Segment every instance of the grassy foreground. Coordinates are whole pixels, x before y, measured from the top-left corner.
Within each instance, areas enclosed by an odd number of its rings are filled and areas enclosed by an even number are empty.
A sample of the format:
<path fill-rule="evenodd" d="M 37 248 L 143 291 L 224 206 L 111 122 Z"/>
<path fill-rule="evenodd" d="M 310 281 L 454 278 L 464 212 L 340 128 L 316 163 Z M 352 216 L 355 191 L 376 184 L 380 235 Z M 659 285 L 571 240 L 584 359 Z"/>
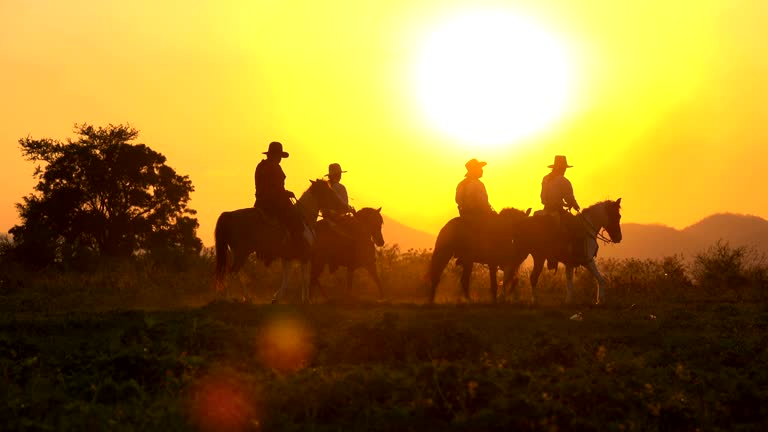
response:
<path fill-rule="evenodd" d="M 0 430 L 299 430 L 326 431 L 517 430 L 761 430 L 768 422 L 768 309 L 764 304 L 712 303 L 592 307 L 543 307 L 535 309 L 509 305 L 348 305 L 278 306 L 215 302 L 200 308 L 150 312 L 136 311 L 49 313 L 4 313 L 0 323 Z"/>

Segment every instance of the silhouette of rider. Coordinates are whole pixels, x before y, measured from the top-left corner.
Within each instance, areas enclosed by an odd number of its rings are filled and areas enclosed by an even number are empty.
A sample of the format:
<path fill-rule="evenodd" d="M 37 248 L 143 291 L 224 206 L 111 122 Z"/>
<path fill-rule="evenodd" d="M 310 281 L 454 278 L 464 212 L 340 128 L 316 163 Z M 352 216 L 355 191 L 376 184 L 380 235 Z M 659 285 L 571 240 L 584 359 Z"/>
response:
<path fill-rule="evenodd" d="M 463 227 L 459 236 L 459 242 L 464 243 L 464 248 L 485 250 L 490 240 L 486 234 L 488 226 L 488 218 L 495 213 L 488 201 L 488 196 L 485 186 L 480 179 L 483 175 L 483 167 L 487 164 L 473 158 L 464 165 L 467 171 L 464 179 L 457 185 L 455 197 Z"/>
<path fill-rule="evenodd" d="M 568 227 L 572 225 L 572 216 L 569 211 L 572 208 L 579 211 L 580 207 L 574 196 L 573 188 L 571 183 L 565 176 L 566 169 L 573 167 L 567 163 L 565 155 L 557 155 L 554 159 L 554 164 L 547 166 L 553 170 L 542 179 L 541 192 L 541 201 L 544 206 L 544 213 L 550 215 L 555 219 L 559 229 L 560 243 L 567 243 L 569 239 L 573 240 L 572 236 L 567 235 L 569 232 Z M 547 260 L 548 264 L 548 268 L 553 269 L 557 268 L 557 261 L 554 256 Z"/>
<path fill-rule="evenodd" d="M 483 175 L 483 168 L 487 162 L 481 162 L 473 158 L 464 165 L 467 171 L 463 180 L 457 185 L 455 197 L 459 213 L 462 218 L 477 219 L 493 213 L 493 210 L 489 203 L 486 188 L 480 179 Z"/>
<path fill-rule="evenodd" d="M 322 209 L 323 218 L 335 223 L 342 223 L 349 220 L 344 217 L 350 217 L 349 215 L 354 213 L 354 209 L 349 204 L 348 194 L 345 186 L 340 183 L 342 173 L 346 173 L 348 171 L 343 171 L 339 163 L 333 163 L 329 165 L 328 170 L 327 177 L 331 188 L 336 194 L 346 207 L 346 211 L 340 211 L 332 209 Z"/>
<path fill-rule="evenodd" d="M 255 181 L 255 192 L 256 200 L 254 206 L 280 221 L 289 229 L 292 238 L 296 244 L 302 244 L 304 240 L 303 232 L 304 226 L 298 211 L 294 207 L 290 200 L 296 196 L 293 192 L 286 190 L 284 184 L 286 176 L 280 165 L 282 159 L 289 157 L 289 153 L 285 152 L 280 142 L 271 142 L 267 151 L 262 153 L 267 157 L 256 166 L 254 177 Z"/>
<path fill-rule="evenodd" d="M 347 212 L 353 213 L 354 209 L 349 204 L 348 194 L 345 186 L 339 182 L 342 177 L 342 173 L 348 172 L 342 170 L 340 164 L 336 163 L 333 163 L 329 165 L 327 177 L 328 177 L 330 186 L 347 208 Z"/>

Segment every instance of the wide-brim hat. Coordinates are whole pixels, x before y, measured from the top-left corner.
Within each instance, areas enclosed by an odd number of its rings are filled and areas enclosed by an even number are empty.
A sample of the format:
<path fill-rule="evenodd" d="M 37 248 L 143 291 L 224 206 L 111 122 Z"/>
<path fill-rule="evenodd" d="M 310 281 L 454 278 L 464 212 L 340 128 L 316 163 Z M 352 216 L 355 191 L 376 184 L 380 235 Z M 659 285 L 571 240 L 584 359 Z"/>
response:
<path fill-rule="evenodd" d="M 263 154 L 268 155 L 278 154 L 283 158 L 288 158 L 290 153 L 283 151 L 283 147 L 281 143 L 279 142 L 271 142 L 269 145 L 268 151 L 267 152 L 263 152 Z"/>
<path fill-rule="evenodd" d="M 478 160 L 474 158 L 465 163 L 465 167 L 468 171 L 472 171 L 473 169 L 482 168 L 488 164 L 485 162 L 478 161 Z"/>
<path fill-rule="evenodd" d="M 334 175 L 338 175 L 342 173 L 346 173 L 348 171 L 343 171 L 341 168 L 340 164 L 336 163 L 331 163 L 328 168 L 328 172 L 327 176 L 330 177 Z"/>
<path fill-rule="evenodd" d="M 548 168 L 570 168 L 573 166 L 569 165 L 568 165 L 567 161 L 566 156 L 562 155 L 556 155 L 554 159 L 554 163 L 553 164 L 548 166 Z"/>

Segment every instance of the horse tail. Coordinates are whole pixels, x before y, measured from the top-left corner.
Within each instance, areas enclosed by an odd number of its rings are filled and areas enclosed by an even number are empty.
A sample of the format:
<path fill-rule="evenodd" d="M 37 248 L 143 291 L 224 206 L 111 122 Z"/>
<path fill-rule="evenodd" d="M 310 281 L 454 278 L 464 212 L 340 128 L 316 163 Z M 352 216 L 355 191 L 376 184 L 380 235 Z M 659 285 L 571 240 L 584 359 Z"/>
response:
<path fill-rule="evenodd" d="M 229 212 L 224 212 L 219 217 L 216 222 L 214 235 L 215 239 L 216 264 L 215 268 L 216 290 L 220 292 L 223 288 L 223 282 L 226 275 L 227 267 L 229 243 L 228 240 L 230 236 L 229 227 Z"/>

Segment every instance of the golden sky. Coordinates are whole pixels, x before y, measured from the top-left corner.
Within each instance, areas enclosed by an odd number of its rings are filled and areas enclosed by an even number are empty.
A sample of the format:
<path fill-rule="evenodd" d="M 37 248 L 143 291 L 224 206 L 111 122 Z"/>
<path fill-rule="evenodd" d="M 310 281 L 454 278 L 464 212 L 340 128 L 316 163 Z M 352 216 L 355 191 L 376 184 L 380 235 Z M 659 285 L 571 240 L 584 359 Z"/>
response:
<path fill-rule="evenodd" d="M 768 217 L 762 174 L 768 157 L 768 55 L 764 49 L 768 4 L 765 0 L 645 1 L 641 2 L 541 0 L 497 1 L 463 0 L 207 1 L 0 0 L 0 183 L 0 233 L 19 222 L 14 204 L 31 191 L 33 165 L 22 159 L 17 142 L 21 137 L 71 138 L 73 123 L 129 123 L 141 131 L 140 141 L 167 156 L 170 167 L 190 176 L 196 189 L 190 205 L 198 211 L 201 239 L 210 246 L 215 219 L 220 212 L 253 205 L 253 171 L 270 141 L 279 140 L 292 155 L 283 162 L 288 188 L 300 193 L 334 161 L 348 171 L 343 180 L 355 207 L 381 206 L 385 214 L 415 228 L 435 232 L 456 213 L 453 192 L 465 173 L 464 162 L 474 157 L 488 162 L 484 179 L 493 207 L 539 208 L 539 184 L 555 154 L 565 154 L 574 167 L 567 172 L 582 207 L 607 198 L 622 198 L 624 222 L 661 223 L 681 228 L 715 212 L 736 212 Z M 417 69 L 425 42 L 447 18 L 483 11 L 507 12 L 536 25 L 561 44 L 569 59 L 569 101 L 560 115 L 535 133 L 494 145 L 454 136 L 430 123 L 418 102 Z"/>

